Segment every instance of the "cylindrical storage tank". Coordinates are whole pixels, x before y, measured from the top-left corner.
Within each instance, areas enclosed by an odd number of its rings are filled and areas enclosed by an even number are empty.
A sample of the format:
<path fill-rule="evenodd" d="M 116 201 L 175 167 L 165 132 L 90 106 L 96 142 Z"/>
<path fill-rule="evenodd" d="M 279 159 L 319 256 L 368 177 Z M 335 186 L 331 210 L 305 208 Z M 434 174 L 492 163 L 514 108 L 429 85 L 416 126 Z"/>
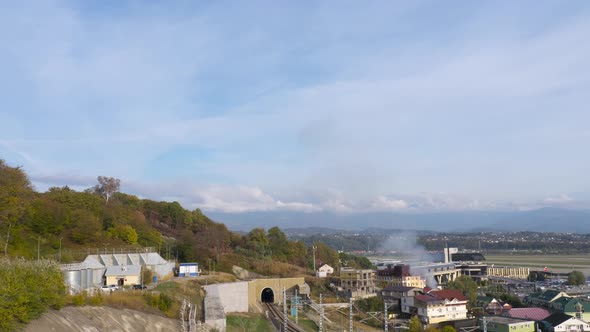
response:
<path fill-rule="evenodd" d="M 106 270 L 107 269 L 94 269 L 93 272 L 93 280 L 94 286 L 95 286 L 99 287 L 103 285 L 103 276 Z"/>
<path fill-rule="evenodd" d="M 87 270 L 85 269 L 81 270 L 80 271 L 80 290 L 84 290 L 87 288 L 87 284 L 86 280 L 87 278 L 86 274 Z"/>
<path fill-rule="evenodd" d="M 69 271 L 64 271 L 64 277 L 66 285 L 71 289 L 77 291 L 81 288 L 80 282 L 81 274 L 79 270 L 71 270 Z"/>
<path fill-rule="evenodd" d="M 93 287 L 92 274 L 92 269 L 85 269 L 87 270 L 83 270 L 84 277 L 84 281 L 82 284 L 82 288 L 85 289 L 91 288 Z"/>

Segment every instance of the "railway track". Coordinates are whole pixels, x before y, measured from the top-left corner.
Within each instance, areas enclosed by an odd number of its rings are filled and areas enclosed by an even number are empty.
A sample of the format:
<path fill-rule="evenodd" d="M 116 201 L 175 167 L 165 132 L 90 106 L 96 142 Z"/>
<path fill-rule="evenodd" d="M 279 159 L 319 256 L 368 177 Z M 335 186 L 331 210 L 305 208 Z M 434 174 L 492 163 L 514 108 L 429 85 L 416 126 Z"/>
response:
<path fill-rule="evenodd" d="M 265 303 L 271 321 L 275 327 L 279 331 L 284 331 L 284 317 L 283 312 L 272 303 Z M 287 327 L 287 332 L 306 332 L 292 321 L 288 320 Z"/>

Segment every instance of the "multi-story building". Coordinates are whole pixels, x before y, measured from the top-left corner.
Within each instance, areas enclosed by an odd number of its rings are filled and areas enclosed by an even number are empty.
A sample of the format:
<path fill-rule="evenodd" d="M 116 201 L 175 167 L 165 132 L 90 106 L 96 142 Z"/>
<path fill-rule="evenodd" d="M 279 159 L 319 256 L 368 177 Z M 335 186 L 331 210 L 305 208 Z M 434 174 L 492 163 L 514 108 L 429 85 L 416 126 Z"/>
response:
<path fill-rule="evenodd" d="M 422 288 L 426 287 L 426 280 L 419 275 L 410 275 L 410 265 L 396 265 L 377 271 L 377 281 L 380 282 L 386 283 L 393 286 L 400 286 Z"/>
<path fill-rule="evenodd" d="M 530 269 L 526 267 L 521 267 L 499 266 L 487 266 L 487 276 L 501 277 L 526 280 L 529 276 L 530 272 Z"/>
<path fill-rule="evenodd" d="M 453 281 L 462 273 L 456 268 L 455 263 L 432 263 L 422 262 L 420 263 L 410 265 L 410 274 L 414 276 L 421 276 L 421 278 L 425 279 L 428 287 L 436 287 L 442 284 Z"/>
<path fill-rule="evenodd" d="M 375 271 L 370 269 L 362 269 L 342 268 L 340 271 L 340 287 L 352 297 L 354 298 L 375 296 Z"/>
<path fill-rule="evenodd" d="M 389 304 L 390 311 L 397 312 L 401 312 L 401 299 L 405 297 L 406 298 L 413 297 L 421 292 L 422 288 L 408 287 L 396 285 L 390 285 L 385 287 L 381 291 L 381 295 L 385 303 Z"/>
<path fill-rule="evenodd" d="M 410 315 L 417 315 L 423 324 L 428 325 L 436 325 L 442 322 L 467 319 L 467 300 L 461 292 L 457 290 L 432 290 L 425 294 L 412 297 L 403 297 L 401 305 L 403 313 Z"/>

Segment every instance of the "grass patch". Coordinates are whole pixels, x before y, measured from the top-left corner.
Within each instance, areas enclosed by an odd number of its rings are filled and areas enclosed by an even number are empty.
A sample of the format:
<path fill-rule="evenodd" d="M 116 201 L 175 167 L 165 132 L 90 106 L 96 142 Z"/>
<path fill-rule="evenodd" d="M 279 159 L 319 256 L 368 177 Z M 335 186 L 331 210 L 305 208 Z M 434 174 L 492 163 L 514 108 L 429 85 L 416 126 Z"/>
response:
<path fill-rule="evenodd" d="M 313 332 L 317 331 L 318 330 L 318 326 L 317 325 L 313 320 L 307 319 L 303 319 L 299 318 L 298 321 L 298 325 L 306 331 Z"/>
<path fill-rule="evenodd" d="M 230 332 L 274 332 L 275 330 L 272 325 L 263 315 L 255 314 L 234 314 L 226 316 L 227 331 Z"/>

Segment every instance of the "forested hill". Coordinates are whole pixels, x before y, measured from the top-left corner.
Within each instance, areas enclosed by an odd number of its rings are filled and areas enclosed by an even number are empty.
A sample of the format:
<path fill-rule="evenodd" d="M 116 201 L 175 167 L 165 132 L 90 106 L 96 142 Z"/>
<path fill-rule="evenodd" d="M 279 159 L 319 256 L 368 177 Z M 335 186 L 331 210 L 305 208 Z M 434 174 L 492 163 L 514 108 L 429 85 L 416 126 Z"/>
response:
<path fill-rule="evenodd" d="M 97 186 L 81 192 L 65 187 L 55 187 L 41 193 L 34 190 L 25 172 L 20 167 L 12 167 L 0 159 L 0 236 L 3 253 L 9 256 L 19 256 L 36 259 L 38 253 L 43 258 L 60 259 L 65 262 L 79 260 L 76 254 L 90 250 L 111 251 L 116 248 L 154 247 L 165 257 L 178 257 L 179 261 L 198 261 L 205 267 L 212 263 L 219 269 L 228 270 L 235 264 L 263 273 L 284 274 L 293 272 L 294 266 L 307 267 L 312 265 L 310 249 L 302 242 L 288 241 L 284 233 L 277 226 L 266 230 L 257 228 L 244 235 L 230 232 L 225 225 L 211 220 L 198 209 L 186 210 L 177 202 L 159 202 L 119 192 L 119 179 L 98 176 Z M 339 263 L 338 252 L 317 242 L 316 260 L 338 267 Z M 353 265 L 363 265 L 368 262 L 352 260 Z M 286 264 L 267 264 L 269 260 Z"/>

